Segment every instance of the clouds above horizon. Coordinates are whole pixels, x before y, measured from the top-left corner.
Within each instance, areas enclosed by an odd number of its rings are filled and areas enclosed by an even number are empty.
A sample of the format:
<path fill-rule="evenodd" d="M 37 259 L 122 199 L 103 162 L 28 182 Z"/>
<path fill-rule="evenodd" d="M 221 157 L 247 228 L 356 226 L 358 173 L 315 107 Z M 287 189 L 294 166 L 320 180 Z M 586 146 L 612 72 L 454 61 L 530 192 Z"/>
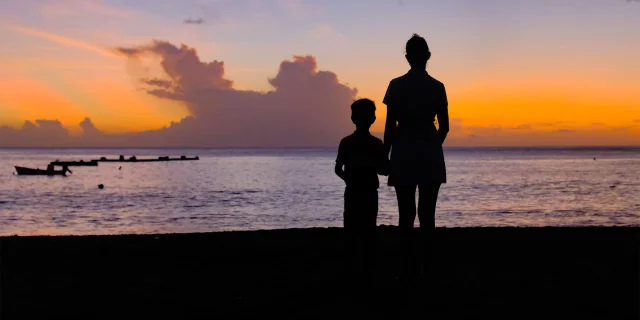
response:
<path fill-rule="evenodd" d="M 356 97 L 357 90 L 339 82 L 337 75 L 329 71 L 319 71 L 315 56 L 294 56 L 292 60 L 283 60 L 275 77 L 267 79 L 274 90 L 266 92 L 233 89 L 233 80 L 226 79 L 224 62 L 215 60 L 210 62 L 202 62 L 195 49 L 183 44 L 177 46 L 166 41 L 154 40 L 150 44 L 133 47 L 121 47 L 113 49 L 116 53 L 125 57 L 133 64 L 142 64 L 145 59 L 156 57 L 164 77 L 151 77 L 142 71 L 131 74 L 146 93 L 159 99 L 181 102 L 191 115 L 162 129 L 119 135 L 110 135 L 100 132 L 88 118 L 80 124 L 84 134 L 80 137 L 72 139 L 59 121 L 39 120 L 35 124 L 28 122 L 20 129 L 2 128 L 0 145 L 40 145 L 47 146 L 71 144 L 76 145 L 175 146 L 227 147 L 280 147 L 325 146 L 333 145 L 352 130 L 349 107 Z M 131 70 L 146 70 L 142 67 Z"/>
<path fill-rule="evenodd" d="M 624 126 L 613 126 L 602 123 L 594 123 L 588 126 L 577 126 L 569 121 L 546 122 L 525 124 L 513 126 L 503 126 L 499 125 L 485 126 L 465 125 L 463 120 L 454 118 L 451 124 L 451 131 L 445 144 L 452 146 L 599 146 L 603 145 L 638 146 L 640 142 L 636 137 L 640 129 L 640 123 L 631 122 Z"/>
<path fill-rule="evenodd" d="M 21 128 L 15 129 L 5 126 L 0 128 L 0 147 L 239 147 L 211 144 L 203 144 L 203 140 L 194 135 L 200 134 L 199 123 L 192 115 L 161 129 L 119 134 L 108 134 L 99 130 L 89 118 L 85 118 L 79 125 L 82 130 L 81 136 L 71 136 L 58 120 L 46 120 L 26 121 Z M 451 122 L 451 131 L 446 142 L 446 146 L 568 146 L 581 145 L 585 146 L 606 145 L 638 145 L 638 141 L 634 138 L 633 131 L 640 131 L 640 120 L 626 127 L 613 127 L 597 123 L 588 128 L 578 130 L 549 127 L 549 123 L 524 124 L 513 127 L 501 126 L 466 126 L 461 119 L 453 118 Z M 336 141 L 323 145 L 305 145 L 305 147 L 335 147 Z M 374 132 L 373 134 L 382 138 L 382 132 Z"/>
<path fill-rule="evenodd" d="M 267 79 L 271 87 L 269 91 L 241 90 L 234 88 L 234 81 L 226 76 L 225 62 L 216 60 L 202 61 L 196 49 L 185 44 L 177 45 L 167 41 L 155 40 L 143 45 L 102 49 L 88 44 L 21 27 L 18 31 L 109 56 L 127 59 L 127 70 L 140 90 L 157 101 L 166 101 L 165 107 L 184 107 L 189 115 L 160 129 L 115 134 L 102 131 L 88 117 L 79 123 L 80 135 L 73 135 L 60 121 L 43 119 L 25 122 L 21 128 L 0 127 L 0 147 L 80 147 L 298 147 L 335 146 L 340 139 L 354 129 L 349 116 L 349 106 L 359 93 L 355 88 L 340 82 L 335 72 L 319 70 L 315 55 L 295 56 L 290 60 L 282 60 L 275 76 Z M 592 122 L 588 125 L 571 120 L 523 123 L 514 126 L 498 125 L 470 125 L 454 115 L 447 144 L 451 146 L 578 145 L 638 145 L 637 136 L 640 131 L 640 119 L 630 120 L 629 124 L 610 126 L 601 122 Z M 378 108 L 384 110 L 385 106 L 378 102 Z"/>

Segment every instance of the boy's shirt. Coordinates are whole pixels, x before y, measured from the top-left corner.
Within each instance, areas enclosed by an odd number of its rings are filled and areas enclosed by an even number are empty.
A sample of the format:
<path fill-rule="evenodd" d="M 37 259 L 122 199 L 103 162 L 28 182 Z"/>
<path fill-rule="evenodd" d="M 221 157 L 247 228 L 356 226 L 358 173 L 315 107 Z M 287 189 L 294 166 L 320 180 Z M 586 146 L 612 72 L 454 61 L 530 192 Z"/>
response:
<path fill-rule="evenodd" d="M 339 146 L 338 155 L 336 161 L 339 165 L 344 165 L 345 179 L 348 187 L 367 188 L 377 189 L 379 186 L 378 174 L 386 174 L 388 163 L 388 159 L 384 151 L 384 146 L 381 140 L 373 136 L 368 132 L 361 133 L 355 131 L 354 133 L 342 139 Z"/>

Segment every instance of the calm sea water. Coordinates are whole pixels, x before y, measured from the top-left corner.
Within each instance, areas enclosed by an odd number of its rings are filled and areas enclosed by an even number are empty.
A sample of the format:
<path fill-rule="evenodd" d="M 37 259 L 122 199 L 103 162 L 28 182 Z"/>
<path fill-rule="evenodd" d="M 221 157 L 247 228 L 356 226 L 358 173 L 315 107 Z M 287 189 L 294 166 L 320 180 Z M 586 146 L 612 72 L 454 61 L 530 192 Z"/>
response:
<path fill-rule="evenodd" d="M 344 185 L 333 173 L 336 149 L 281 150 L 189 150 L 38 149 L 0 149 L 0 235 L 114 234 L 129 233 L 171 233 L 309 227 L 334 227 L 342 225 L 342 201 Z M 463 148 L 445 150 L 449 182 L 441 188 L 437 211 L 437 225 L 451 227 L 490 226 L 606 226 L 640 225 L 640 148 L 553 148 L 513 149 Z M 152 157 L 163 156 L 200 156 L 200 161 L 160 163 L 102 163 L 97 167 L 72 167 L 73 174 L 66 177 L 14 176 L 14 165 L 45 168 L 47 163 L 56 159 L 65 160 L 96 159 L 102 156 L 116 157 L 120 154 Z M 397 225 L 398 217 L 394 190 L 386 185 L 386 177 L 381 177 L 379 224 Z M 105 184 L 101 191 L 97 184 Z"/>

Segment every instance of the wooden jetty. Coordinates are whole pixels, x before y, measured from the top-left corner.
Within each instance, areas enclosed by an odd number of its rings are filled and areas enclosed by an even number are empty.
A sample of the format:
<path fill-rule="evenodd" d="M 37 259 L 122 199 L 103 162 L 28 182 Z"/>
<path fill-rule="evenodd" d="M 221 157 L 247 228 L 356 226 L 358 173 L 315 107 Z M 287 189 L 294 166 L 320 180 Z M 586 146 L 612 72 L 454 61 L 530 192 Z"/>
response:
<path fill-rule="evenodd" d="M 117 159 L 109 159 L 105 157 L 101 157 L 100 159 L 96 160 L 91 160 L 98 162 L 155 162 L 178 161 L 192 161 L 199 160 L 199 156 L 191 157 L 182 156 L 179 158 L 171 158 L 167 156 L 155 158 L 147 159 L 139 159 L 134 156 L 127 158 L 123 157 L 125 156 L 121 156 Z"/>
<path fill-rule="evenodd" d="M 132 163 L 145 162 L 157 162 L 180 161 L 192 161 L 199 160 L 199 156 L 191 157 L 182 156 L 178 158 L 171 158 L 167 156 L 161 156 L 157 158 L 143 159 L 137 159 L 134 155 L 127 159 L 122 155 L 117 159 L 109 159 L 105 157 L 101 157 L 100 159 L 87 161 L 82 160 L 78 161 L 62 161 L 56 160 L 50 163 L 47 170 L 36 168 L 30 168 L 18 166 L 14 166 L 18 175 L 59 175 L 66 176 L 66 172 L 73 173 L 67 168 L 71 166 L 98 166 L 98 162 L 128 162 Z M 54 170 L 54 166 L 60 166 L 64 169 L 58 171 Z"/>
<path fill-rule="evenodd" d="M 98 161 L 94 160 L 88 161 L 79 160 L 81 161 L 59 161 L 57 160 L 50 163 L 51 164 L 57 166 L 98 166 Z"/>

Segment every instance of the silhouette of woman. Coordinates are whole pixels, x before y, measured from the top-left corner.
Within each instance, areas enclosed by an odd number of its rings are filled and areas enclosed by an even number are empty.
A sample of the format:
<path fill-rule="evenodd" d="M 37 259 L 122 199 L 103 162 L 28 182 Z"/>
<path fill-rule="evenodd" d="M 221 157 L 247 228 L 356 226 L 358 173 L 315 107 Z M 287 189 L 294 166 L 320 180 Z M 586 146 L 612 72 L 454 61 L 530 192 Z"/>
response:
<path fill-rule="evenodd" d="M 426 65 L 431 56 L 426 40 L 415 33 L 406 43 L 406 58 L 411 68 L 406 74 L 394 79 L 390 82 L 383 101 L 387 106 L 387 116 L 384 137 L 385 151 L 390 154 L 391 169 L 388 184 L 395 187 L 399 210 L 399 226 L 405 236 L 405 257 L 409 258 L 412 243 L 409 239 L 416 215 L 416 189 L 420 189 L 417 210 L 420 225 L 420 233 L 423 237 L 425 248 L 423 259 L 430 259 L 432 231 L 435 227 L 435 213 L 437 197 L 441 184 L 446 182 L 446 170 L 442 145 L 449 131 L 448 102 L 445 88 L 443 84 L 429 75 L 426 69 Z M 412 266 L 406 260 L 405 271 L 412 272 Z M 434 125 L 437 116 L 438 128 Z"/>

